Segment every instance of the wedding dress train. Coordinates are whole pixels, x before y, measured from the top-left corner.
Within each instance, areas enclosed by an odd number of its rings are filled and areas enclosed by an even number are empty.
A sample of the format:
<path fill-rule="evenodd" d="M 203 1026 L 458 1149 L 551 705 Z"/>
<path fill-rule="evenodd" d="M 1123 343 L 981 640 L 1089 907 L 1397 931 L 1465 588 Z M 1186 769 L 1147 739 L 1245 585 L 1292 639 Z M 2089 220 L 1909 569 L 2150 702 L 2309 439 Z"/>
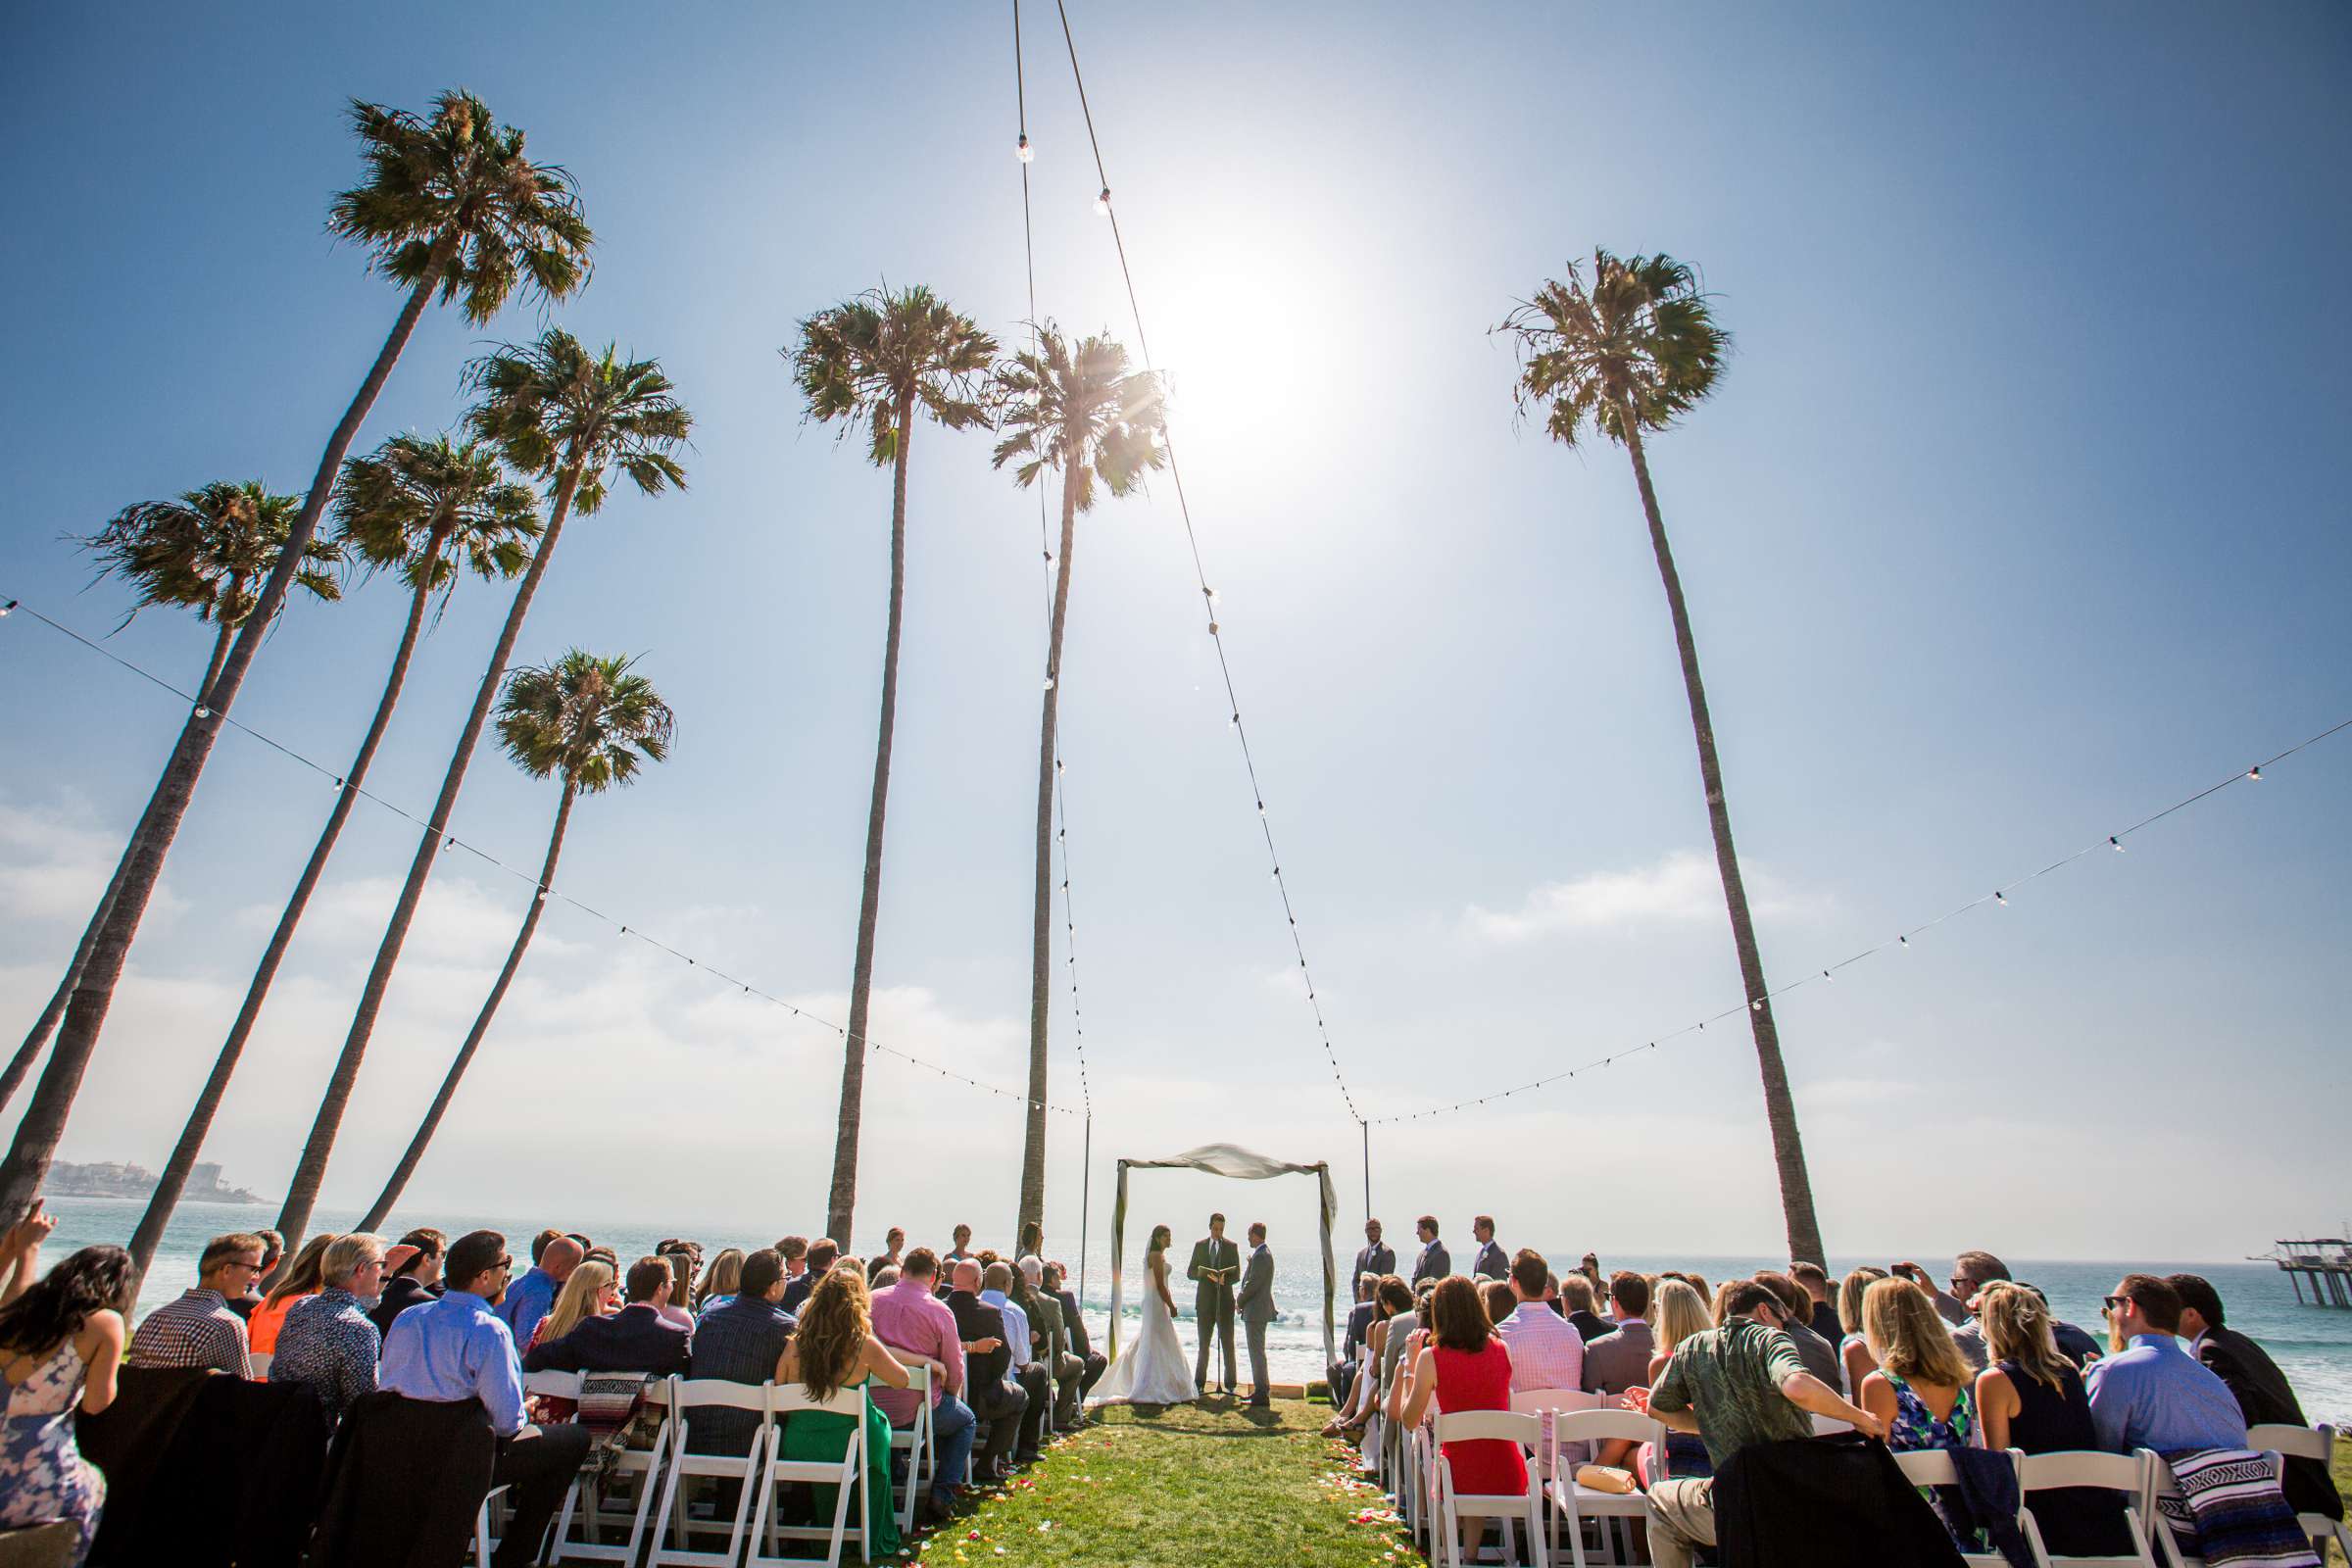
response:
<path fill-rule="evenodd" d="M 1161 1292 L 1163 1281 L 1147 1270 L 1140 1329 L 1133 1344 L 1125 1348 L 1088 1397 L 1088 1404 L 1171 1404 L 1194 1401 L 1198 1396 L 1190 1365 L 1178 1337 L 1174 1320 Z"/>

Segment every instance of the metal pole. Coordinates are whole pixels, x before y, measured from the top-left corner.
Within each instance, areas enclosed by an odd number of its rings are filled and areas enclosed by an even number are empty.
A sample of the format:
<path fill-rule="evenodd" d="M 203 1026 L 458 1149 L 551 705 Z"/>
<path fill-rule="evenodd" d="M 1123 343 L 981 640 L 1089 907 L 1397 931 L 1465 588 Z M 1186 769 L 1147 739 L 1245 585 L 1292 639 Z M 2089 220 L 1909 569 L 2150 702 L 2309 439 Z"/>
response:
<path fill-rule="evenodd" d="M 1091 1113 L 1085 1119 L 1084 1150 L 1082 1156 L 1082 1228 L 1078 1302 L 1082 1313 L 1086 1302 L 1085 1287 L 1088 1251 L 1087 1248 L 1091 1176 Z"/>
<path fill-rule="evenodd" d="M 1362 1135 L 1365 1216 L 1367 1223 L 1372 1217 L 1372 1211 L 1369 1173 L 1369 1121 L 1359 1121 L 1359 1129 Z"/>

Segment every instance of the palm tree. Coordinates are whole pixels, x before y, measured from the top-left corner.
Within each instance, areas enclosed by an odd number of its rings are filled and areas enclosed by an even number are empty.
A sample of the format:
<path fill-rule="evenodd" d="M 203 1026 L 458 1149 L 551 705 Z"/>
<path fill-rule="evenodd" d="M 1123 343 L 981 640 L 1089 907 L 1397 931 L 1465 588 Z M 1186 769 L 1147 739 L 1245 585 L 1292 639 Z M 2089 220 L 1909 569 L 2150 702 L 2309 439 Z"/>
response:
<path fill-rule="evenodd" d="M 1050 954 L 1052 816 L 1059 683 L 1076 514 L 1091 510 L 1099 477 L 1113 496 L 1125 496 L 1140 484 L 1144 472 L 1165 465 L 1163 391 L 1154 371 L 1129 371 L 1127 355 L 1119 343 L 1099 335 L 1071 345 L 1050 323 L 1038 330 L 1035 346 L 1004 367 L 996 377 L 1004 436 L 993 453 L 999 468 L 1017 459 L 1015 481 L 1026 488 L 1048 468 L 1059 469 L 1063 480 L 1059 548 L 1045 672 L 1039 752 L 1034 890 L 1030 1064 L 1018 1224 L 1043 1223 Z"/>
<path fill-rule="evenodd" d="M 1572 261 L 1564 281 L 1548 281 L 1497 328 L 1515 336 L 1522 359 L 1514 395 L 1520 412 L 1542 409 L 1549 435 L 1572 447 L 1588 429 L 1624 444 L 1630 455 L 1670 613 L 1696 743 L 1704 794 L 1759 1064 L 1782 1195 L 1790 1258 L 1826 1260 L 1796 1118 L 1737 856 L 1724 785 L 1690 616 L 1646 462 L 1642 431 L 1663 430 L 1714 390 L 1729 343 L 1689 268 L 1664 255 L 1618 257 L 1596 248 L 1590 286 Z"/>
<path fill-rule="evenodd" d="M 595 513 L 606 498 L 608 473 L 617 471 L 649 496 L 685 483 L 683 468 L 671 455 L 690 435 L 692 418 L 656 361 L 623 361 L 612 345 L 595 355 L 563 329 L 549 329 L 528 348 L 510 345 L 468 365 L 468 381 L 481 395 L 466 416 L 473 435 L 496 445 L 511 467 L 546 479 L 552 493 L 544 531 L 517 589 L 441 786 L 284 1200 L 277 1228 L 290 1239 L 303 1237 L 389 982 L 441 848 L 471 756 L 486 723 L 522 624 L 571 513 Z"/>
<path fill-rule="evenodd" d="M 64 1130 L 141 918 L 225 715 L 271 621 L 303 565 L 349 448 L 432 296 L 461 301 L 469 321 L 486 323 L 519 285 L 549 301 L 564 298 L 585 282 L 591 235 L 567 173 L 527 158 L 521 131 L 498 125 L 478 98 L 447 91 L 429 119 L 356 101 L 349 112 L 368 169 L 368 179 L 334 199 L 328 231 L 368 248 L 369 269 L 408 288 L 408 298 L 359 390 L 331 433 L 302 508 L 222 667 L 193 708 L 130 841 L 123 869 L 64 1016 L 56 1047 L 0 1166 L 0 1212 L 20 1211 L 36 1191 Z"/>
<path fill-rule="evenodd" d="M 843 435 L 862 422 L 868 427 L 870 462 L 893 468 L 891 569 L 879 726 L 872 785 L 826 1234 L 847 1241 L 851 1235 L 887 798 L 894 734 L 906 567 L 906 486 L 911 429 L 918 413 L 950 429 L 964 429 L 987 421 L 975 383 L 988 373 L 997 352 L 997 342 L 923 287 L 900 291 L 878 288 L 803 320 L 799 346 L 787 354 L 811 419 L 844 421 Z"/>
<path fill-rule="evenodd" d="M 290 532 L 299 505 L 294 497 L 270 495 L 259 481 L 217 481 L 170 501 L 150 501 L 124 509 L 94 534 L 73 540 L 99 560 L 101 576 L 120 575 L 135 586 L 138 595 L 122 625 L 147 607 L 166 606 L 188 609 L 216 629 L 205 673 L 194 689 L 200 696 L 218 680 L 236 631 L 257 606 L 256 584 L 266 577 Z M 0 1107 L 11 1100 L 65 1010 L 132 858 L 135 837 L 116 867 L 59 986 L 0 1077 Z M 321 600 L 339 599 L 338 551 L 326 542 L 313 540 L 298 570 L 297 583 Z"/>
<path fill-rule="evenodd" d="M 416 1135 L 358 1229 L 370 1232 L 382 1224 L 416 1170 L 519 967 L 549 896 L 575 797 L 634 782 L 641 759 L 659 762 L 666 758 L 675 727 L 674 713 L 626 657 L 598 658 L 574 648 L 552 665 L 521 670 L 508 678 L 497 719 L 501 742 L 511 759 L 534 779 L 560 775 L 564 787 L 537 887 L 504 965 Z"/>
<path fill-rule="evenodd" d="M 338 539 L 371 571 L 397 567 L 410 592 L 407 619 L 371 721 L 338 788 L 335 803 L 266 949 L 238 1013 L 129 1244 L 135 1267 L 143 1274 L 168 1225 L 265 1001 L 351 810 L 396 707 L 433 597 L 438 593 L 444 610 L 462 568 L 485 579 L 511 578 L 523 569 L 538 529 L 535 492 L 510 478 L 495 453 L 482 443 L 404 434 L 385 441 L 375 454 L 347 461 L 334 498 Z"/>

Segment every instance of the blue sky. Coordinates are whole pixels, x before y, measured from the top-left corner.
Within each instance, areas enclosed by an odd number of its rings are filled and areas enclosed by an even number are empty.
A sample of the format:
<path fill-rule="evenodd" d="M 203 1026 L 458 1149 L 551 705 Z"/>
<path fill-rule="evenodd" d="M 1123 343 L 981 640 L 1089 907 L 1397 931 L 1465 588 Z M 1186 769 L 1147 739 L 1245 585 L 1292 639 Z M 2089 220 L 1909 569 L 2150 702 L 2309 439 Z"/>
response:
<path fill-rule="evenodd" d="M 1534 1077 L 1738 1002 L 1666 612 L 1621 453 L 1565 451 L 1512 422 L 1510 350 L 1486 330 L 1571 255 L 1663 249 L 1698 267 L 1737 346 L 1719 395 L 1651 451 L 1697 627 L 1771 977 L 1781 984 L 1984 892 L 2352 712 L 2342 451 L 2352 26 L 2338 7 L 1735 11 L 1073 5 L 1071 16 L 1211 579 L 1326 1015 L 1360 1103 L 1382 1115 Z M 124 607 L 58 535 L 219 475 L 297 490 L 398 303 L 320 224 L 357 164 L 337 115 L 351 94 L 415 108 L 461 82 L 578 176 L 599 240 L 594 283 L 554 318 L 664 363 L 699 418 L 686 495 L 619 499 L 567 532 L 520 649 L 633 652 L 681 715 L 675 760 L 577 814 L 561 881 L 583 901 L 836 1017 L 848 984 L 886 583 L 887 481 L 802 418 L 778 354 L 801 316 L 879 281 L 926 282 L 1010 339 L 1027 314 L 1005 10 L 710 6 L 664 18 L 588 7 L 560 29 L 481 8 L 24 11 L 0 25 L 8 378 L 0 390 L 0 589 L 95 634 Z M 1780 1009 L 1833 1251 L 1983 1246 L 2025 1255 L 2230 1256 L 2335 1221 L 2348 1200 L 2341 1008 L 2352 737 L 2296 760 Z M 1336 1163 L 1352 1225 L 1358 1148 L 1313 1036 L 1204 635 L 1170 484 L 1083 520 L 1062 708 L 1097 1165 L 1220 1138 Z M 415 1210 L 480 1202 L 808 1228 L 822 1213 L 837 1043 L 558 910 L 415 1188 Z M 1043 636 L 1035 500 L 990 468 L 985 437 L 922 431 L 914 444 L 908 612 L 874 1035 L 1010 1085 L 1025 1052 L 1030 807 Z M 1750 1051 L 1724 1025 L 1602 1076 L 1459 1117 L 1374 1133 L 1376 1207 L 1500 1215 L 1506 1235 L 1620 1250 L 1751 1250 L 1780 1235 Z M 217 751 L 68 1135 L 66 1157 L 161 1160 L 329 800 L 317 779 L 234 738 Z M 0 627 L 0 1021 L 36 1011 L 178 720 L 173 702 L 21 616 Z M 358 813 L 211 1147 L 236 1181 L 280 1192 L 413 838 L 396 821 Z M 370 1196 L 454 1050 L 520 914 L 519 885 L 460 861 L 438 875 L 329 1178 L 329 1202 Z M 1013 1106 L 876 1061 L 862 1220 L 1010 1219 Z M 1030 8 L 1039 312 L 1134 341 L 1059 38 Z M 403 608 L 386 583 L 286 616 L 237 707 L 243 720 L 325 761 L 356 746 Z M 505 603 L 467 583 L 421 654 L 374 787 L 427 803 Z M 519 308 L 481 330 L 428 318 L 362 439 L 454 422 L 463 361 L 540 324 Z M 460 836 L 534 866 L 555 800 L 485 752 L 457 813 Z M 151 612 L 111 646 L 166 674 L 201 665 L 203 630 Z M 1077 1127 L 1057 1117 L 1052 1229 L 1076 1227 Z M 1055 1099 L 1077 1100 L 1066 1010 L 1056 1018 Z"/>

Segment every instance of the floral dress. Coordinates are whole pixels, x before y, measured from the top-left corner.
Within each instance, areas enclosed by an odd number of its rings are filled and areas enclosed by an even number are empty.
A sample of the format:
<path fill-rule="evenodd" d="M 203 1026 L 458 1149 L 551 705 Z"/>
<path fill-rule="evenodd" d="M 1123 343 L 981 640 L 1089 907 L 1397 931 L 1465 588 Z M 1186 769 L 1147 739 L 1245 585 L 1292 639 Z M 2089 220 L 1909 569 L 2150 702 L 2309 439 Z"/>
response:
<path fill-rule="evenodd" d="M 1879 1371 L 1896 1393 L 1896 1412 L 1886 1439 L 1890 1449 L 1897 1452 L 1925 1450 L 1957 1450 L 1974 1446 L 1977 1426 L 1972 1388 L 1962 1384 L 1945 1418 L 1936 1419 L 1923 1399 L 1901 1376 L 1883 1367 Z M 1921 1487 L 1921 1494 L 1935 1507 L 1963 1550 L 1983 1552 L 1992 1549 L 1984 1531 L 1954 1526 L 1955 1511 L 1945 1506 L 1938 1488 Z"/>
<path fill-rule="evenodd" d="M 70 1336 L 21 1382 L 9 1385 L 4 1425 L 0 1425 L 0 1525 L 13 1528 L 66 1519 L 79 1528 L 79 1544 L 71 1561 L 78 1566 L 89 1550 L 105 1496 L 105 1479 L 79 1452 L 73 1421 L 87 1370 Z"/>

